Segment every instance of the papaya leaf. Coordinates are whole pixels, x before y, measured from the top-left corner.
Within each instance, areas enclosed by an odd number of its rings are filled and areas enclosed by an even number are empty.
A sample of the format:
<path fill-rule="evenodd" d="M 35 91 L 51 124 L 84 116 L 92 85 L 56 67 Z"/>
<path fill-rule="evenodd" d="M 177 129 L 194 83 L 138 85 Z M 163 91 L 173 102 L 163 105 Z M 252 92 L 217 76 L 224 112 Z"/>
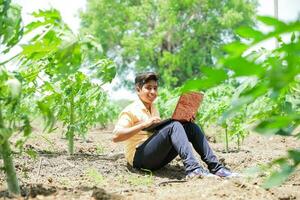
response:
<path fill-rule="evenodd" d="M 253 39 L 255 41 L 259 41 L 264 38 L 264 34 L 261 32 L 250 27 L 244 26 L 241 27 L 236 30 L 236 32 L 237 34 L 244 38 L 249 39 Z"/>
<path fill-rule="evenodd" d="M 227 72 L 223 69 L 219 69 L 215 68 L 214 68 L 207 67 L 203 68 L 203 78 L 199 79 L 189 80 L 185 83 L 181 89 L 181 92 L 191 91 L 205 90 L 212 87 L 217 85 L 221 83 L 228 78 Z"/>
<path fill-rule="evenodd" d="M 225 45 L 224 44 L 223 49 L 227 52 L 231 54 L 229 55 L 233 57 L 240 56 L 242 55 L 244 51 L 248 49 L 248 45 L 235 41 L 237 42 L 233 42 Z"/>
<path fill-rule="evenodd" d="M 275 134 L 290 135 L 294 129 L 296 127 L 292 126 L 297 118 L 297 116 L 287 115 L 289 116 L 275 116 L 266 120 L 263 121 L 258 124 L 255 129 L 257 132 L 265 134 Z"/>
<path fill-rule="evenodd" d="M 265 188 L 270 188 L 275 187 L 280 185 L 285 181 L 286 181 L 289 176 L 295 169 L 293 166 L 289 165 L 288 160 L 285 160 L 283 164 L 282 162 L 280 165 L 280 170 L 278 171 L 273 172 L 269 178 L 264 182 L 262 186 Z"/>
<path fill-rule="evenodd" d="M 257 19 L 267 25 L 275 27 L 277 29 L 283 29 L 287 26 L 284 22 L 277 19 L 273 17 L 267 16 L 258 16 Z"/>
<path fill-rule="evenodd" d="M 248 76 L 255 75 L 259 77 L 264 73 L 264 70 L 262 66 L 253 62 L 251 62 L 242 57 L 238 57 L 240 58 L 232 58 L 234 59 L 229 58 L 226 60 L 224 64 L 230 69 L 234 71 L 234 76 Z"/>
<path fill-rule="evenodd" d="M 116 74 L 116 67 L 115 63 L 110 60 L 106 60 L 105 59 L 101 60 L 89 68 L 91 69 L 95 71 L 95 72 L 94 76 L 101 79 L 103 83 L 111 83 L 114 78 L 115 78 Z"/>
<path fill-rule="evenodd" d="M 298 166 L 296 165 L 300 164 L 300 149 L 292 149 L 294 150 L 290 150 L 288 151 L 288 155 L 294 162 L 295 166 Z"/>
<path fill-rule="evenodd" d="M 46 103 L 48 102 L 44 102 L 40 101 L 36 104 L 38 104 L 38 108 L 39 108 L 43 116 L 45 121 L 46 121 L 46 125 L 45 126 L 44 131 L 47 130 L 48 130 L 49 133 L 53 128 L 55 122 L 55 118 L 53 113 L 50 108 L 50 106 Z"/>

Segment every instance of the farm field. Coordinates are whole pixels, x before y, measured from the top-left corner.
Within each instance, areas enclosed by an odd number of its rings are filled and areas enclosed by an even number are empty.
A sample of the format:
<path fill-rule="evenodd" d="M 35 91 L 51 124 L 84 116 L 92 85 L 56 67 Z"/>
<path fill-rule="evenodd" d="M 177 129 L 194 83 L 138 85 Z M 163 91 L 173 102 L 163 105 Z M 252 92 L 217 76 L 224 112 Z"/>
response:
<path fill-rule="evenodd" d="M 112 126 L 105 129 L 93 128 L 85 140 L 79 138 L 75 139 L 75 155 L 69 156 L 66 150 L 67 141 L 59 131 L 49 134 L 42 134 L 37 124 L 34 124 L 34 130 L 24 149 L 37 153 L 35 159 L 25 154 L 16 156 L 14 160 L 22 191 L 22 199 L 278 199 L 282 200 L 295 199 L 300 199 L 300 177 L 299 168 L 282 186 L 269 189 L 265 189 L 259 186 L 264 178 L 264 174 L 228 179 L 203 178 L 186 182 L 182 164 L 177 158 L 163 169 L 155 171 L 151 176 L 150 172 L 141 172 L 127 166 L 122 151 L 122 145 L 112 143 Z M 245 139 L 240 151 L 224 152 L 224 145 L 222 141 L 217 141 L 210 132 L 209 135 L 210 143 L 219 158 L 234 171 L 242 173 L 248 168 L 265 163 L 285 154 L 287 149 L 296 148 L 300 145 L 295 138 L 278 136 L 266 137 L 256 134 L 252 134 Z M 0 199 L 7 199 L 7 194 L 4 173 L 1 172 L 0 180 L 1 188 Z"/>
<path fill-rule="evenodd" d="M 78 10 L 76 22 L 80 26 L 75 30 L 65 21 L 64 12 L 54 7 L 42 8 L 37 7 L 30 11 L 23 5 L 14 0 L 0 1 L 0 199 L 205 199 L 276 199 L 281 200 L 300 199 L 300 125 L 300 19 L 287 20 L 278 16 L 278 1 L 274 1 L 274 16 L 258 16 L 259 1 L 226 0 L 219 4 L 212 0 L 200 1 L 195 0 L 133 1 L 86 0 L 86 9 Z M 197 113 L 193 113 L 192 119 L 206 128 L 207 137 L 221 162 L 233 171 L 242 175 L 233 179 L 208 178 L 186 181 L 183 166 L 177 157 L 163 169 L 153 172 L 147 170 L 139 171 L 127 165 L 124 157 L 122 144 L 112 143 L 112 124 L 121 116 L 114 141 L 125 141 L 158 120 L 152 106 L 154 101 L 162 119 L 171 116 L 180 95 L 191 91 L 204 93 L 204 99 Z M 130 95 L 121 94 L 129 90 L 136 93 L 145 106 L 147 113 L 144 118 L 129 112 L 123 123 L 121 110 L 131 102 Z M 270 49 L 264 42 L 273 42 Z M 113 99 L 113 93 L 117 94 L 119 99 Z M 172 139 L 173 148 L 178 144 Z"/>

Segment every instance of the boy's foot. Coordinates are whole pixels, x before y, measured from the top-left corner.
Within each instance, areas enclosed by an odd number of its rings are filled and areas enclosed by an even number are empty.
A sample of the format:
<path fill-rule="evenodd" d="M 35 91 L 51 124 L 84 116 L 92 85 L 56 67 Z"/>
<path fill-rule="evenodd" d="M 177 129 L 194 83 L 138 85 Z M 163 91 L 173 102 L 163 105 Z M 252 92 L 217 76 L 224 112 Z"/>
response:
<path fill-rule="evenodd" d="M 198 178 L 209 177 L 217 177 L 217 176 L 208 172 L 202 168 L 196 168 L 196 169 L 190 172 L 186 175 L 186 179 L 189 180 Z"/>
<path fill-rule="evenodd" d="M 218 171 L 213 174 L 222 178 L 226 178 L 237 177 L 241 176 L 237 173 L 231 172 L 231 171 L 223 167 L 224 168 L 219 169 Z"/>

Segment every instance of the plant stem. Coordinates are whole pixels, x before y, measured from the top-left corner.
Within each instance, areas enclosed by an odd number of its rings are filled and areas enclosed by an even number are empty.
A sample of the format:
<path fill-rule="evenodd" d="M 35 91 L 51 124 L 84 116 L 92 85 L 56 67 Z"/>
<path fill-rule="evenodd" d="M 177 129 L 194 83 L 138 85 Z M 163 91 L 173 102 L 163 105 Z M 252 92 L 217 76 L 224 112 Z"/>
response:
<path fill-rule="evenodd" d="M 70 100 L 70 121 L 68 133 L 67 138 L 68 136 L 68 150 L 70 155 L 73 155 L 74 153 L 74 100 L 73 91 L 71 91 Z"/>
<path fill-rule="evenodd" d="M 7 60 L 1 63 L 0 64 L 1 65 L 3 65 L 9 62 L 18 56 L 20 55 L 18 54 L 15 55 Z M 2 52 L 1 51 L 1 53 L 2 53 Z"/>
<path fill-rule="evenodd" d="M 5 173 L 6 175 L 6 179 L 8 187 L 9 192 L 12 194 L 19 196 L 20 194 L 20 189 L 18 181 L 16 174 L 15 168 L 13 162 L 12 155 L 9 142 L 6 140 L 1 143 L 0 146 L 0 154 L 3 160 Z M 0 135 L 4 135 L 5 134 L 1 132 L 4 130 L 4 121 L 2 115 L 1 108 L 0 110 Z M 0 103 L 0 108 L 2 107 Z"/>
<path fill-rule="evenodd" d="M 226 149 L 226 153 L 229 153 L 229 149 L 228 140 L 228 134 L 227 125 L 225 128 L 225 137 Z"/>
<path fill-rule="evenodd" d="M 4 168 L 6 176 L 6 179 L 8 187 L 9 193 L 13 194 L 14 195 L 20 196 L 20 189 L 16 173 L 15 168 L 13 162 L 12 155 L 9 142 L 6 139 L 0 146 L 0 153 L 1 153 L 4 164 Z M 1 128 L 0 130 L 1 132 Z"/>
<path fill-rule="evenodd" d="M 240 151 L 240 133 L 237 134 L 237 139 L 238 151 Z"/>

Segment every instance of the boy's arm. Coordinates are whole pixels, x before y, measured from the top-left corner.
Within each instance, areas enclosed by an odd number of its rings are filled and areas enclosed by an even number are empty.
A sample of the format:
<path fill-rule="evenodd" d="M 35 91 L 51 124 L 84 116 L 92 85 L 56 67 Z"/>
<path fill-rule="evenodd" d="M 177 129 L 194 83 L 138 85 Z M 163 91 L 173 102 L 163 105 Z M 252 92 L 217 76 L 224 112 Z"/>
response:
<path fill-rule="evenodd" d="M 153 117 L 148 120 L 144 122 L 142 122 L 128 128 L 130 121 L 128 121 L 128 125 L 126 125 L 126 120 L 122 119 L 124 120 L 123 126 L 117 126 L 114 131 L 113 143 L 114 142 L 119 142 L 124 141 L 128 139 L 144 129 L 155 123 L 157 123 L 161 120 L 160 119 L 159 117 Z M 120 120 L 122 120 L 121 118 Z"/>

